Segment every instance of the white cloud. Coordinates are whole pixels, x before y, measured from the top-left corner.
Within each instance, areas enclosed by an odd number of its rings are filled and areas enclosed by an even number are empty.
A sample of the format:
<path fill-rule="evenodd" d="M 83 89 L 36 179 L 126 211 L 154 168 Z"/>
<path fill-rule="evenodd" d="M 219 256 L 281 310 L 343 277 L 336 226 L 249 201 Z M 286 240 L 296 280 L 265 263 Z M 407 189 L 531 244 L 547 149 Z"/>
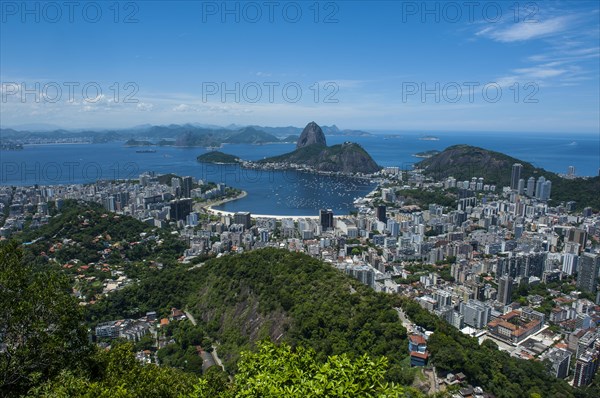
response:
<path fill-rule="evenodd" d="M 573 16 L 560 16 L 547 19 L 544 21 L 535 21 L 528 22 L 524 21 L 515 23 L 508 27 L 500 27 L 498 28 L 488 27 L 477 32 L 476 35 L 481 36 L 486 36 L 496 41 L 503 42 L 514 42 L 530 40 L 548 37 L 561 33 L 570 28 L 575 20 Z"/>
<path fill-rule="evenodd" d="M 559 76 L 567 73 L 567 69 L 559 69 L 546 67 L 543 65 L 538 66 L 526 68 L 520 68 L 513 70 L 517 73 L 522 76 L 535 79 L 545 79 Z"/>
<path fill-rule="evenodd" d="M 531 82 L 543 87 L 571 85 L 594 78 L 597 68 L 590 65 L 589 61 L 599 57 L 600 51 L 598 44 L 598 29 L 589 27 L 597 26 L 597 19 L 593 15 L 575 11 L 571 9 L 560 9 L 547 5 L 536 12 L 535 21 L 511 21 L 507 19 L 497 24 L 489 25 L 475 33 L 476 36 L 486 38 L 501 43 L 519 43 L 534 41 L 528 45 L 536 52 L 514 62 L 518 62 L 503 75 L 494 80 L 503 87 L 509 87 L 515 83 L 524 84 Z"/>
<path fill-rule="evenodd" d="M 154 109 L 154 105 L 149 103 L 139 102 L 136 106 L 137 109 L 141 111 L 150 111 Z"/>
<path fill-rule="evenodd" d="M 180 104 L 176 106 L 171 109 L 175 112 L 196 112 L 197 110 L 196 108 L 186 104 Z"/>

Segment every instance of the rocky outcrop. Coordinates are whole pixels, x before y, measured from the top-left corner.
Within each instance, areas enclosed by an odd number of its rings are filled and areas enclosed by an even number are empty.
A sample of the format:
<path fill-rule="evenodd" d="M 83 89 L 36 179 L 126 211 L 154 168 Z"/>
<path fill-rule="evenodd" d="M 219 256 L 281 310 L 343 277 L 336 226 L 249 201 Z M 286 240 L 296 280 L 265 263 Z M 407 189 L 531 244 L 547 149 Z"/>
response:
<path fill-rule="evenodd" d="M 308 166 L 318 171 L 339 172 L 346 174 L 363 173 L 374 173 L 381 169 L 372 158 L 359 144 L 348 142 L 338 145 L 327 147 L 325 137 L 321 128 L 315 122 L 311 122 L 304 129 L 297 143 L 297 149 L 292 152 L 278 156 L 262 160 L 261 163 L 281 163 Z"/>
<path fill-rule="evenodd" d="M 326 139 L 324 134 L 320 126 L 313 121 L 308 124 L 307 125 L 302 132 L 298 140 L 296 147 L 298 149 L 306 147 L 312 145 L 317 145 L 326 146 Z"/>

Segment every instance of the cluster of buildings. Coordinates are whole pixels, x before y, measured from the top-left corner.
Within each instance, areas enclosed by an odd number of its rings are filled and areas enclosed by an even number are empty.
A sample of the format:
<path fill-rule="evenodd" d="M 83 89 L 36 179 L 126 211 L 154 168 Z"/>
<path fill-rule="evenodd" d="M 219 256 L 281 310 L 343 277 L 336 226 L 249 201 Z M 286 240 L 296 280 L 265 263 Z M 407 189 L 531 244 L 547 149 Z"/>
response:
<path fill-rule="evenodd" d="M 99 181 L 93 184 L 82 184 L 47 186 L 26 186 L 20 187 L 0 186 L 0 214 L 7 214 L 0 219 L 0 237 L 7 237 L 23 228 L 26 218 L 31 217 L 30 228 L 35 228 L 48 222 L 52 203 L 59 211 L 65 200 L 69 199 L 99 203 L 107 210 L 115 213 L 131 216 L 156 227 L 164 227 L 175 224 L 179 229 L 187 225 L 195 226 L 198 222 L 198 213 L 194 211 L 194 202 L 225 197 L 227 188 L 224 184 L 206 184 L 201 180 L 196 180 L 191 177 L 171 177 L 166 181 L 153 173 L 140 174 L 138 181 Z"/>
<path fill-rule="evenodd" d="M 552 185 L 551 181 L 542 176 L 537 179 L 532 176 L 526 180 L 522 178 L 523 165 L 519 163 L 515 163 L 512 167 L 510 188 L 515 191 L 520 195 L 525 195 L 531 198 L 535 198 L 545 202 L 550 198 Z M 571 166 L 569 169 L 570 176 L 574 176 L 574 168 Z"/>
<path fill-rule="evenodd" d="M 105 322 L 98 324 L 95 328 L 95 336 L 99 339 L 109 339 L 122 338 L 131 341 L 138 341 L 148 333 L 155 332 L 154 328 L 156 321 L 156 312 L 148 312 L 145 317 L 137 319 L 122 319 Z"/>
<path fill-rule="evenodd" d="M 597 338 L 584 349 L 577 349 L 582 338 L 597 332 L 600 321 L 600 294 L 597 289 L 600 269 L 600 215 L 588 208 L 576 213 L 572 202 L 550 206 L 551 182 L 544 179 L 524 178 L 521 165 L 514 164 L 511 171 L 511 186 L 500 189 L 480 178 L 459 182 L 451 177 L 435 182 L 416 170 L 403 173 L 390 167 L 383 171 L 380 187 L 355 203 L 357 214 L 340 216 L 325 208 L 313 217 L 254 217 L 248 212 L 220 213 L 193 206 L 193 198 L 214 198 L 224 195 L 226 188 L 222 185 L 206 185 L 187 177 L 171 179 L 170 184 L 159 183 L 159 177 L 148 173 L 131 182 L 99 182 L 89 185 L 0 188 L 0 204 L 9 207 L 8 217 L 0 231 L 2 237 L 17 229 L 26 215 L 41 225 L 48 220 L 48 203 L 71 199 L 94 201 L 119 214 L 129 215 L 158 227 L 170 225 L 188 246 L 181 261 L 186 262 L 199 255 L 236 253 L 267 247 L 276 247 L 305 253 L 321 259 L 378 291 L 412 297 L 422 306 L 464 332 L 483 339 L 491 338 L 512 355 L 535 360 L 549 359 L 552 374 L 573 380 L 574 385 L 585 385 L 596 370 L 600 348 Z M 456 206 L 450 207 L 432 203 L 423 207 L 415 205 L 405 193 L 411 190 L 445 192 L 455 196 Z M 415 339 L 415 365 L 428 356 Z M 545 295 L 534 294 L 518 297 L 518 292 L 534 291 L 539 286 L 546 286 Z"/>
<path fill-rule="evenodd" d="M 187 316 L 184 312 L 176 308 L 171 308 L 171 311 L 164 317 L 159 319 L 156 311 L 147 312 L 145 316 L 135 319 L 121 319 L 108 321 L 97 324 L 94 330 L 94 337 L 98 345 L 102 347 L 109 347 L 111 340 L 118 339 L 124 339 L 133 342 L 138 342 L 146 335 L 150 335 L 153 341 L 152 347 L 161 348 L 175 341 L 171 338 L 167 337 L 161 330 L 174 321 L 186 320 Z M 136 352 L 136 358 L 143 363 L 158 363 L 158 358 L 156 354 L 156 350 L 152 351 L 147 349 Z"/>

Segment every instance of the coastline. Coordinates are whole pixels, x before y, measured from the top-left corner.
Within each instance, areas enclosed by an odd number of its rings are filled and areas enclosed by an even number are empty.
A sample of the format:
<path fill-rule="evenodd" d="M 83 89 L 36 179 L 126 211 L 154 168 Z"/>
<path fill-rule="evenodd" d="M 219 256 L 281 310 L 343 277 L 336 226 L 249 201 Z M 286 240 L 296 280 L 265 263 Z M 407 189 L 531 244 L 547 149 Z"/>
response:
<path fill-rule="evenodd" d="M 297 221 L 300 219 L 319 219 L 319 216 L 308 216 L 286 215 L 279 215 L 259 214 L 255 214 L 251 213 L 251 219 L 267 218 L 276 219 L 276 220 L 291 219 Z M 232 216 L 236 213 L 235 212 L 213 209 L 211 207 L 205 208 L 208 212 L 214 215 L 221 216 L 225 215 Z M 334 218 L 344 217 L 346 216 L 334 216 Z"/>
<path fill-rule="evenodd" d="M 223 199 L 209 204 L 202 205 L 201 207 L 210 214 L 220 216 L 226 215 L 233 216 L 236 212 L 214 209 L 213 207 L 222 205 L 222 204 L 240 199 L 248 195 L 246 191 L 242 191 L 242 193 L 236 197 Z M 256 214 L 251 213 L 251 218 L 255 219 L 262 218 L 272 218 L 277 220 L 288 219 L 292 219 L 296 221 L 300 219 L 319 219 L 319 215 L 311 216 L 284 215 Z M 339 216 L 334 216 L 334 218 L 346 217 L 346 215 L 337 215 Z"/>
<path fill-rule="evenodd" d="M 306 166 L 297 166 L 287 163 L 260 163 L 256 161 L 243 161 L 238 164 L 243 168 L 247 170 L 275 171 L 288 170 L 309 174 L 333 177 L 353 178 L 372 181 L 380 177 L 378 174 L 379 172 L 368 174 L 358 174 L 338 172 L 326 171 L 316 169 Z"/>
<path fill-rule="evenodd" d="M 247 192 L 242 190 L 240 194 L 234 197 L 228 198 L 226 198 L 212 202 L 211 202 L 204 204 L 200 204 L 201 206 L 200 207 L 204 209 L 209 211 L 209 212 L 213 210 L 212 207 L 215 206 L 219 206 L 225 203 L 241 199 L 247 196 Z"/>

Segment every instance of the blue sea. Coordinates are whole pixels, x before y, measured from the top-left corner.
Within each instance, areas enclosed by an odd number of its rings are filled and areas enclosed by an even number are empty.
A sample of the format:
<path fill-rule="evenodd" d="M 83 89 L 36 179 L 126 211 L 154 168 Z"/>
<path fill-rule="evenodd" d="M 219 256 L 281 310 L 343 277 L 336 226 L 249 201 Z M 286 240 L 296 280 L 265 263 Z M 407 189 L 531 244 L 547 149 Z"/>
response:
<path fill-rule="evenodd" d="M 365 195 L 375 187 L 370 181 L 351 178 L 338 178 L 288 171 L 262 171 L 241 169 L 235 165 L 215 165 L 198 163 L 195 158 L 207 150 L 202 148 L 182 148 L 162 147 L 156 148 L 156 153 L 136 153 L 136 148 L 125 147 L 121 141 L 106 144 L 32 145 L 21 151 L 0 151 L 0 185 L 45 185 L 87 183 L 102 179 L 134 179 L 146 171 L 193 176 L 207 181 L 222 182 L 249 192 L 245 198 L 224 204 L 220 209 L 230 211 L 249 211 L 258 214 L 295 215 L 317 215 L 319 208 L 332 208 L 336 214 L 347 214 L 353 207 L 353 198 Z M 370 153 L 377 163 L 383 166 L 397 166 L 406 169 L 420 160 L 412 155 L 418 152 L 436 149 L 441 150 L 454 144 L 467 144 L 501 152 L 557 173 L 566 173 L 569 166 L 574 166 L 578 176 L 596 176 L 600 168 L 600 137 L 594 134 L 484 133 L 436 133 L 437 141 L 421 140 L 423 133 L 389 131 L 384 134 L 365 137 L 326 136 L 329 145 L 350 141 L 358 142 Z M 225 145 L 221 150 L 248 160 L 256 160 L 294 150 L 295 144 L 268 144 L 264 145 Z"/>

